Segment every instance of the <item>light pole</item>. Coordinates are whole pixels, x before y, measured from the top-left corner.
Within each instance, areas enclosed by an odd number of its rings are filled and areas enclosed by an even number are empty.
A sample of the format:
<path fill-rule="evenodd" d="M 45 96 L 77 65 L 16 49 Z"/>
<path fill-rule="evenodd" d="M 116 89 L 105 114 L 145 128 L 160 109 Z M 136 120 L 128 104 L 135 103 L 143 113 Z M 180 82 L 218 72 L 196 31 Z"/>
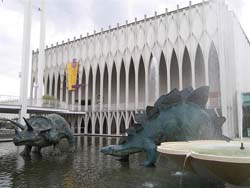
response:
<path fill-rule="evenodd" d="M 25 0 L 24 3 L 24 20 L 23 37 L 22 56 L 21 74 L 20 93 L 20 97 L 21 109 L 19 113 L 19 122 L 24 123 L 22 117 L 27 117 L 27 104 L 28 84 L 29 65 L 30 51 L 30 40 L 31 30 L 31 26 L 32 18 L 31 20 L 32 14 L 32 5 L 31 0 Z"/>

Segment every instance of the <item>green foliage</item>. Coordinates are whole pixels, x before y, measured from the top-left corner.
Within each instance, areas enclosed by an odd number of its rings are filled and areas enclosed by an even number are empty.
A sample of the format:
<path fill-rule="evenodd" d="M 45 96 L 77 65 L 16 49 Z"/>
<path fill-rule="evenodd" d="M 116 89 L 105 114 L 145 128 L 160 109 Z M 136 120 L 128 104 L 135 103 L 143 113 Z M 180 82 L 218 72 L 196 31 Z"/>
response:
<path fill-rule="evenodd" d="M 55 96 L 45 95 L 43 97 L 44 100 L 57 100 L 53 97 Z"/>

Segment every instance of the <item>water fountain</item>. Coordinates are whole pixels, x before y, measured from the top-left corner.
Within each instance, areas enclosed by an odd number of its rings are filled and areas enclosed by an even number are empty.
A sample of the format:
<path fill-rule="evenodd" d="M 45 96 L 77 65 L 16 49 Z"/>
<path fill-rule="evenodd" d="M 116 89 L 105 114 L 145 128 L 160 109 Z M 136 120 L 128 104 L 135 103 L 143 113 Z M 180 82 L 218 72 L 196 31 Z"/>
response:
<path fill-rule="evenodd" d="M 242 108 L 243 102 L 242 95 L 239 91 L 238 98 L 238 117 L 242 117 L 238 119 L 239 137 L 241 139 L 228 142 L 224 141 L 216 140 L 202 140 L 182 142 L 166 142 L 161 144 L 158 148 L 158 152 L 165 154 L 185 168 L 192 170 L 198 174 L 203 177 L 213 177 L 218 178 L 230 184 L 235 185 L 250 185 L 250 150 L 247 148 L 250 148 L 250 141 L 243 140 L 243 132 L 242 134 L 243 127 L 242 118 L 243 118 Z"/>
<path fill-rule="evenodd" d="M 250 183 L 249 179 L 250 175 L 250 150 L 241 150 L 239 147 L 242 141 L 230 141 L 230 142 L 214 140 L 209 141 L 207 140 L 198 140 L 200 141 L 180 142 L 176 142 L 162 143 L 158 148 L 159 152 L 167 155 L 181 165 L 183 165 L 184 162 L 187 155 L 188 157 L 185 167 L 191 169 L 198 174 L 203 177 L 216 177 L 228 183 L 235 185 L 249 185 Z M 245 140 L 244 145 L 246 148 L 250 148 L 250 142 Z"/>

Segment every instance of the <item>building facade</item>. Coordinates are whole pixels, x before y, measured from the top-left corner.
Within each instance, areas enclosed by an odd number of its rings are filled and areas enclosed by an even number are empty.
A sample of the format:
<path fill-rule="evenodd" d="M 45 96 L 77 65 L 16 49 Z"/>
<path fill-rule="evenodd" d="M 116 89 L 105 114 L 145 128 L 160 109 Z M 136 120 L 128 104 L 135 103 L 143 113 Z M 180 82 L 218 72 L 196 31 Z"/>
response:
<path fill-rule="evenodd" d="M 189 86 L 195 88 L 208 84 L 210 88 L 208 107 L 215 108 L 228 119 L 223 126 L 223 130 L 226 135 L 234 137 L 238 135 L 236 94 L 238 90 L 250 90 L 246 83 L 250 83 L 247 74 L 250 70 L 249 62 L 249 41 L 233 13 L 222 0 L 218 1 L 206 1 L 180 9 L 178 5 L 176 10 L 158 15 L 156 11 L 154 16 L 149 18 L 145 15 L 143 20 L 135 19 L 133 23 L 128 23 L 104 30 L 82 37 L 53 45 L 45 50 L 44 93 L 54 97 L 73 111 L 85 111 L 86 115 L 71 115 L 67 117 L 75 133 L 119 135 L 125 133 L 125 129 L 134 124 L 134 113 L 143 113 L 147 105 L 153 105 L 155 101 L 160 95 L 165 94 L 175 88 L 182 89 Z M 83 85 L 75 91 L 67 91 L 67 64 L 76 58 L 79 62 L 78 83 Z M 38 54 L 38 50 L 32 53 L 32 75 L 31 96 L 35 97 L 36 93 Z M 241 69 L 249 71 L 238 75 Z"/>

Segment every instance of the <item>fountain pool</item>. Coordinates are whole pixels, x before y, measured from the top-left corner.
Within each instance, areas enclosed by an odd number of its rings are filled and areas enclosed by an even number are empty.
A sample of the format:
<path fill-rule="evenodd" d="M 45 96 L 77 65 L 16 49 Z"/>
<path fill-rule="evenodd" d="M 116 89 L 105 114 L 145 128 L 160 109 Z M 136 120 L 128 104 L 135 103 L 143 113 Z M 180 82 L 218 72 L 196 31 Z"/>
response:
<path fill-rule="evenodd" d="M 0 143 L 0 188 L 25 188 L 29 187 L 44 188 L 50 187 L 57 188 L 125 188 L 129 187 L 138 188 L 163 188 L 167 187 L 174 188 L 180 188 L 180 179 L 183 174 L 182 188 L 224 188 L 224 182 L 213 179 L 202 178 L 191 172 L 187 171 L 182 173 L 180 167 L 166 157 L 160 154 L 155 168 L 146 168 L 139 164 L 146 158 L 144 153 L 131 155 L 130 159 L 130 163 L 122 163 L 118 161 L 112 156 L 104 155 L 99 151 L 101 147 L 111 144 L 117 144 L 120 138 L 102 137 L 85 137 L 76 137 L 76 151 L 73 153 L 67 153 L 67 148 L 62 146 L 63 153 L 59 156 L 50 156 L 51 147 L 45 148 L 42 152 L 42 157 L 32 154 L 30 159 L 22 158 L 19 154 L 23 149 L 23 147 L 16 147 L 12 142 L 4 143 Z"/>
<path fill-rule="evenodd" d="M 250 141 L 245 141 L 244 144 L 245 149 L 243 150 L 240 149 L 241 143 L 240 141 L 229 141 L 231 142 L 222 141 L 210 140 L 212 141 L 204 140 L 205 141 L 199 140 L 201 141 L 175 142 L 163 143 L 158 147 L 158 151 L 169 156 L 182 166 L 186 159 L 186 163 L 184 166 L 189 169 L 191 169 L 198 174 L 203 177 L 216 177 L 222 180 L 231 184 L 238 185 L 250 185 Z"/>

